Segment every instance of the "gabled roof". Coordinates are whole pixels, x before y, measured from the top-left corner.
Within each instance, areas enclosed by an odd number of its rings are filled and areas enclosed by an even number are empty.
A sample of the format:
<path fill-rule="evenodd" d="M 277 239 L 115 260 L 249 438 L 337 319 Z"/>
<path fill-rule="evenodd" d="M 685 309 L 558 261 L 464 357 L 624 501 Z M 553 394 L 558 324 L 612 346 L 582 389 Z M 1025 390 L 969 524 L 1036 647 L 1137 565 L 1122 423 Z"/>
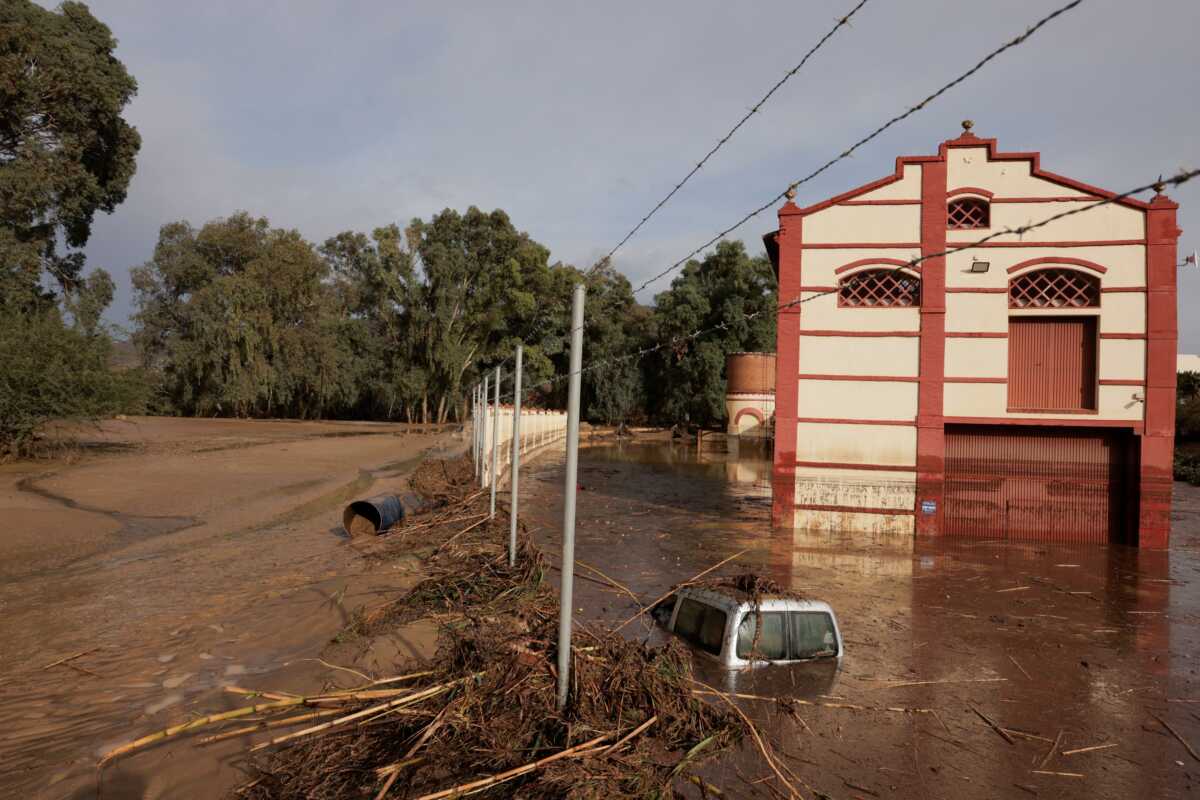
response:
<path fill-rule="evenodd" d="M 904 165 L 945 161 L 949 148 L 986 147 L 989 161 L 1031 161 L 1030 173 L 1032 177 L 1040 178 L 1100 199 L 1115 199 L 1119 194 L 1042 169 L 1040 165 L 1040 152 L 1001 152 L 997 150 L 996 139 L 979 137 L 967 130 L 956 138 L 941 143 L 937 156 L 901 156 L 897 158 L 894 174 L 873 181 L 818 203 L 802 208 L 784 206 L 780 214 L 791 214 L 808 215 L 898 181 L 902 179 Z M 1130 197 L 1114 201 L 1123 206 L 1144 210 L 1149 207 L 1149 203 Z"/>

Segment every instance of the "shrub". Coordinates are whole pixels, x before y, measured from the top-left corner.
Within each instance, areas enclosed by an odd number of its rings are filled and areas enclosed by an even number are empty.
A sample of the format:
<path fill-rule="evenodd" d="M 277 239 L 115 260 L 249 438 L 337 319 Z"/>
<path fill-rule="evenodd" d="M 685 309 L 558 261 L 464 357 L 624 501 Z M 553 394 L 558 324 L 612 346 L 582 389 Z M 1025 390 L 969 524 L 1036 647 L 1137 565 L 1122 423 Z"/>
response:
<path fill-rule="evenodd" d="M 66 324 L 56 307 L 25 313 L 0 306 L 0 462 L 32 454 L 48 423 L 55 420 L 76 421 L 94 420 L 117 413 L 140 411 L 147 401 L 141 370 L 117 372 L 110 369 L 108 363 L 112 341 L 102 329 L 87 330 Z"/>
<path fill-rule="evenodd" d="M 1200 453 L 1176 450 L 1174 461 L 1174 479 L 1184 481 L 1196 486 L 1200 486 Z"/>

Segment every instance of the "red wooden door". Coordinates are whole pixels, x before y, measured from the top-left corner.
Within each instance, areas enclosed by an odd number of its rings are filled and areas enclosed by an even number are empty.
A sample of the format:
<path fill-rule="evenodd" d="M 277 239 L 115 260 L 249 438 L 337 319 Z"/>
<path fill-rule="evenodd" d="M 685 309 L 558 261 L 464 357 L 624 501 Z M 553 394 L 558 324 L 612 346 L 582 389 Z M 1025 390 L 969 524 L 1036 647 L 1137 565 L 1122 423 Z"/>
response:
<path fill-rule="evenodd" d="M 1096 409 L 1096 356 L 1097 348 L 1096 319 L 1092 317 L 1012 317 L 1009 322 L 1008 409 L 1015 411 L 1076 411 Z"/>
<path fill-rule="evenodd" d="M 998 426 L 948 426 L 946 432 L 945 532 L 955 536 L 1100 543 L 1120 540 L 1127 525 L 1126 478 L 1130 471 L 1128 461 L 1131 452 L 1128 433 L 1100 430 Z"/>

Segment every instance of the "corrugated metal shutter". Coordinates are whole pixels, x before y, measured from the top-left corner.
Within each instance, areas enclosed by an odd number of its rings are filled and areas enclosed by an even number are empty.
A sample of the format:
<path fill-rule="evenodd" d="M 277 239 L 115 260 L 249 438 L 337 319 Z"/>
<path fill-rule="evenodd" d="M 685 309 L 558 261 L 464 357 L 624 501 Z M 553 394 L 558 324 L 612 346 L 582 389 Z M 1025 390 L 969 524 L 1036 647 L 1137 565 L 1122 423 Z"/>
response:
<path fill-rule="evenodd" d="M 948 426 L 946 430 L 946 470 L 945 527 L 947 535 L 1068 542 L 1102 543 L 1123 540 L 1122 533 L 1129 525 L 1125 487 L 1132 470 L 1130 437 L 1126 432 L 1059 428 L 1018 428 L 1007 426 Z"/>
<path fill-rule="evenodd" d="M 1090 410 L 1096 408 L 1096 354 L 1097 348 L 1096 321 L 1094 317 L 1045 318 L 1041 317 L 1013 317 L 1009 324 L 1009 339 L 1008 406 L 1010 410 L 1040 411 Z"/>

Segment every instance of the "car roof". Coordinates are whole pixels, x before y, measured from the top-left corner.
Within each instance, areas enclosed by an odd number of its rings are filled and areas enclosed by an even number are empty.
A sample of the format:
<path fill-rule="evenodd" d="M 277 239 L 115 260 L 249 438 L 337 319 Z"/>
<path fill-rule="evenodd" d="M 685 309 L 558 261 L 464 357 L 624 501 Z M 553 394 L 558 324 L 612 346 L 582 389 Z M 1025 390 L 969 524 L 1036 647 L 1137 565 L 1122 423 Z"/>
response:
<path fill-rule="evenodd" d="M 679 592 L 680 599 L 689 597 L 729 612 L 750 610 L 756 607 L 763 611 L 821 611 L 833 614 L 832 608 L 826 602 L 779 595 L 762 595 L 757 603 L 753 600 L 742 599 L 732 592 L 699 587 L 686 587 Z"/>

